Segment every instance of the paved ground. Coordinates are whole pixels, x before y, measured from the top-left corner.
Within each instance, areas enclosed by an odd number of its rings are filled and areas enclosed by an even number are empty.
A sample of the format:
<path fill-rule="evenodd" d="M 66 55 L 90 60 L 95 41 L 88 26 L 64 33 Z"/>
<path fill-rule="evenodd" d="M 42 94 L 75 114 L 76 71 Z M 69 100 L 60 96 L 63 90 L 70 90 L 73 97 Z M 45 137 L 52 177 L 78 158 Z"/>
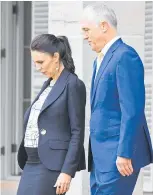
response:
<path fill-rule="evenodd" d="M 18 182 L 16 181 L 1 181 L 0 183 L 1 195 L 16 195 L 17 185 L 18 187 Z"/>
<path fill-rule="evenodd" d="M 0 181 L 0 185 L 1 195 L 16 195 L 17 185 L 18 187 L 18 182 L 16 181 Z M 153 193 L 145 193 L 142 195 L 153 195 Z"/>

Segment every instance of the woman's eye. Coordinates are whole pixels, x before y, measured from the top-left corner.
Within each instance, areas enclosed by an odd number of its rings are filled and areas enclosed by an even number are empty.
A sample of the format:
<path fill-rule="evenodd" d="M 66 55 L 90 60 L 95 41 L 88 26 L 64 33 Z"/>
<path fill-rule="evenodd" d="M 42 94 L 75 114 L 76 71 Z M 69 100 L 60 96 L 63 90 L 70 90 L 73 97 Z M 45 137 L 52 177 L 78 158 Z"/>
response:
<path fill-rule="evenodd" d="M 38 61 L 37 63 L 41 65 L 42 63 L 43 65 L 43 61 Z"/>

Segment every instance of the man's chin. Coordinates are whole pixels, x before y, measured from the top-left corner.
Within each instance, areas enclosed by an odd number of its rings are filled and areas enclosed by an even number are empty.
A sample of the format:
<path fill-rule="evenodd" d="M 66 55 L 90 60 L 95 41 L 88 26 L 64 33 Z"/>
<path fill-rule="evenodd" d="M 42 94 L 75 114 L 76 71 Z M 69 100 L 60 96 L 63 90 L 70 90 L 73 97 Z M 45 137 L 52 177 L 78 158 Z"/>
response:
<path fill-rule="evenodd" d="M 91 46 L 91 49 L 94 51 L 96 51 L 96 48 L 93 46 Z"/>
<path fill-rule="evenodd" d="M 89 44 L 89 45 L 94 52 L 95 50 L 95 46 L 93 44 Z"/>

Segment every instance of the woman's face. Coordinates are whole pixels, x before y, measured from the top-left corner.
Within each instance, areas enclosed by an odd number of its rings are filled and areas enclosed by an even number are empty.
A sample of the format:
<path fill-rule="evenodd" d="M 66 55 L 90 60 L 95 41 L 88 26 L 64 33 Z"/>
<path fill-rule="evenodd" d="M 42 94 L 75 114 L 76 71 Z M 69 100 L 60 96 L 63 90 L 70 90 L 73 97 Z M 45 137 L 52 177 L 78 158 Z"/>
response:
<path fill-rule="evenodd" d="M 50 78 L 54 78 L 56 74 L 57 74 L 60 67 L 59 59 L 59 55 L 58 53 L 54 53 L 54 54 L 52 57 L 50 54 L 37 51 L 31 51 L 31 55 L 37 70 L 44 74 L 46 77 Z"/>

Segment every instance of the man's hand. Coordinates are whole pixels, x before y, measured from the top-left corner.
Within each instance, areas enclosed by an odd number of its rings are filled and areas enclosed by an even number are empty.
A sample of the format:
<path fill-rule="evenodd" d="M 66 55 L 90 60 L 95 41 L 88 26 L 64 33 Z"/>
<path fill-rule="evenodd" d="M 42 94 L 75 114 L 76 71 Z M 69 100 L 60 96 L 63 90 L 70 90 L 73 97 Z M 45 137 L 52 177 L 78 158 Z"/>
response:
<path fill-rule="evenodd" d="M 63 173 L 61 173 L 57 179 L 56 183 L 55 183 L 54 187 L 56 187 L 56 194 L 58 195 L 63 194 L 69 190 L 71 179 L 72 179 L 70 175 Z"/>
<path fill-rule="evenodd" d="M 129 176 L 133 173 L 133 169 L 131 159 L 129 159 L 121 157 L 118 156 L 116 162 L 117 167 L 119 172 L 120 172 L 122 176 Z"/>

